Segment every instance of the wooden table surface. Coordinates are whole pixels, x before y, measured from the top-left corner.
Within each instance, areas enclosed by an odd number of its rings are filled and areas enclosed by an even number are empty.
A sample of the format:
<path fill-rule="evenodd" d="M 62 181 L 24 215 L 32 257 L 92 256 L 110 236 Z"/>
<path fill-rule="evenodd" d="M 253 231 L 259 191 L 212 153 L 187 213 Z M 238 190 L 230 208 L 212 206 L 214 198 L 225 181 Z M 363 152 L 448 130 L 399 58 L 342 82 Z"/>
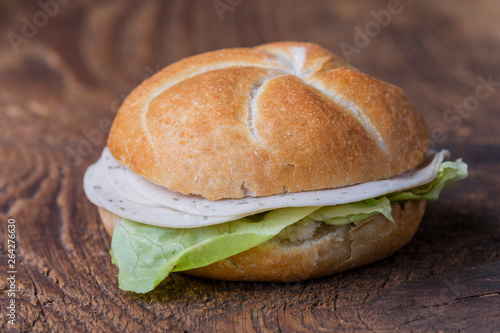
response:
<path fill-rule="evenodd" d="M 1 331 L 101 332 L 182 331 L 194 332 L 225 331 L 289 332 L 294 331 L 458 331 L 479 332 L 500 331 L 500 149 L 500 7 L 497 1 L 270 1 L 262 0 L 118 1 L 77 0 L 1 1 L 0 6 L 0 287 Z M 395 255 L 373 264 L 331 277 L 297 283 L 234 283 L 213 281 L 174 274 L 151 293 L 138 295 L 117 288 L 117 269 L 110 261 L 110 240 L 100 223 L 96 208 L 84 196 L 81 179 L 87 167 L 97 159 L 106 141 L 109 124 L 127 93 L 143 80 L 171 62 L 193 54 L 226 47 L 251 46 L 278 40 L 313 41 L 332 50 L 366 73 L 402 87 L 424 114 L 432 134 L 433 147 L 450 149 L 453 158 L 462 157 L 470 166 L 470 177 L 444 192 L 438 203 L 430 203 L 419 230 L 412 241 Z M 14 219 L 17 236 L 15 298 L 8 297 L 8 218 Z M 10 326 L 7 305 L 15 299 L 16 325 Z"/>

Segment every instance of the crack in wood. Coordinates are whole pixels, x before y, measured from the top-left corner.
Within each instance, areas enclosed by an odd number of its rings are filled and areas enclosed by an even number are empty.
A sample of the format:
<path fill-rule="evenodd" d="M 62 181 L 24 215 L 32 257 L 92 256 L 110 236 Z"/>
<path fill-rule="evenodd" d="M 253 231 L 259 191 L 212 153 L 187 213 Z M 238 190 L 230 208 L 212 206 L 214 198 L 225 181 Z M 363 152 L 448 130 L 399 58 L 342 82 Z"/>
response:
<path fill-rule="evenodd" d="M 43 305 L 38 296 L 38 291 L 36 285 L 36 284 L 31 276 L 31 275 L 28 268 L 26 267 L 25 263 L 21 261 L 20 264 L 24 269 L 33 287 L 34 293 L 34 298 L 36 299 L 36 303 L 39 307 L 40 309 L 40 313 L 43 318 L 42 326 L 43 325 L 46 329 L 48 328 L 44 326 L 46 325 L 43 323 L 47 321 Z M 36 322 L 39 319 L 36 319 L 33 323 L 32 328 Z"/>

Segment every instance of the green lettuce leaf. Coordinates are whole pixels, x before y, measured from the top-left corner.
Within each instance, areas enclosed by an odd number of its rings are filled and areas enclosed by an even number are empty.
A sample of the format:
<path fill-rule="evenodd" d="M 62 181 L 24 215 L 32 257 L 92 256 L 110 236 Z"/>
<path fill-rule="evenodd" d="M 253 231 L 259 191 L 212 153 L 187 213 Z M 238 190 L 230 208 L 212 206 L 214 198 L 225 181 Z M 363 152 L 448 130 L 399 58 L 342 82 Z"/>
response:
<path fill-rule="evenodd" d="M 391 203 L 389 199 L 385 197 L 380 197 L 382 198 L 362 201 L 354 203 L 323 207 L 310 214 L 309 217 L 316 221 L 322 221 L 325 223 L 332 225 L 342 225 L 360 221 L 380 213 L 382 214 L 390 220 L 394 222 L 391 213 Z"/>
<path fill-rule="evenodd" d="M 265 242 L 277 234 L 286 227 L 304 218 L 320 207 L 304 207 L 300 208 L 287 208 L 274 210 L 262 215 L 261 220 L 256 222 L 248 217 L 217 225 L 186 229 L 158 227 L 135 222 L 122 218 L 119 224 L 114 230 L 111 247 L 114 259 L 119 269 L 119 285 L 121 289 L 144 293 L 153 289 L 173 271 L 181 271 L 204 266 L 242 252 Z"/>
<path fill-rule="evenodd" d="M 121 289 L 142 293 L 152 290 L 172 272 L 186 270 L 205 266 L 262 244 L 276 235 L 286 227 L 306 217 L 334 225 L 347 224 L 362 220 L 380 213 L 392 221 L 390 202 L 394 201 L 415 200 L 436 200 L 442 190 L 457 181 L 467 177 L 467 165 L 460 159 L 454 162 L 443 162 L 435 179 L 430 183 L 403 192 L 353 203 L 324 207 L 283 208 L 217 225 L 186 229 L 151 226 L 122 218 L 119 224 L 114 230 L 111 247 L 112 262 L 119 267 L 119 284 Z"/>
<path fill-rule="evenodd" d="M 467 169 L 467 164 L 462 161 L 462 159 L 458 159 L 454 162 L 450 161 L 443 162 L 440 167 L 436 177 L 429 183 L 409 190 L 404 192 L 392 194 L 387 196 L 391 201 L 422 200 L 436 201 L 438 198 L 440 193 L 443 189 L 460 180 L 466 178 L 468 174 Z"/>

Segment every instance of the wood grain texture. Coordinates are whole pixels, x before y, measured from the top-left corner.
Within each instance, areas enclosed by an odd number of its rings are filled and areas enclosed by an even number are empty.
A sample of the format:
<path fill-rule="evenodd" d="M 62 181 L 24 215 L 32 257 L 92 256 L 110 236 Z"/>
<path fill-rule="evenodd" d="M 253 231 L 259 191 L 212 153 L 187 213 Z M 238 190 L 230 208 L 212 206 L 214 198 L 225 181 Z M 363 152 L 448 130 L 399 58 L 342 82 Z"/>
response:
<path fill-rule="evenodd" d="M 390 258 L 352 271 L 317 280 L 289 284 L 267 283 L 234 283 L 204 280 L 175 273 L 150 294 L 137 295 L 117 289 L 117 268 L 110 263 L 110 239 L 103 230 L 95 208 L 83 195 L 82 178 L 85 169 L 98 158 L 117 108 L 131 89 L 154 72 L 181 57 L 225 47 L 248 46 L 279 40 L 298 40 L 316 42 L 343 56 L 341 42 L 353 45 L 357 27 L 363 29 L 375 18 L 371 12 L 388 9 L 387 1 L 243 1 L 219 17 L 212 1 L 99 1 L 95 0 L 45 1 L 54 5 L 44 24 L 41 5 L 35 1 L 0 1 L 0 6 L 0 193 L 0 326 L 2 331 L 92 331 L 101 332 L 178 331 L 389 331 L 456 331 L 487 332 L 500 330 L 500 208 L 498 204 L 500 187 L 500 85 L 490 85 L 490 95 L 474 104 L 474 95 L 484 80 L 500 81 L 500 14 L 497 1 L 401 1 L 400 10 L 367 44 L 349 57 L 352 65 L 369 74 L 402 87 L 424 114 L 437 147 L 451 149 L 454 158 L 462 156 L 470 167 L 470 177 L 443 194 L 438 203 L 430 203 L 421 226 L 412 242 Z M 7 218 L 16 218 L 17 238 L 17 327 L 8 326 L 6 314 L 7 294 Z M 448 111 L 465 103 L 471 111 Z M 37 23 L 34 30 L 25 29 L 26 22 Z M 12 43 L 12 32 L 21 38 L 19 44 Z"/>

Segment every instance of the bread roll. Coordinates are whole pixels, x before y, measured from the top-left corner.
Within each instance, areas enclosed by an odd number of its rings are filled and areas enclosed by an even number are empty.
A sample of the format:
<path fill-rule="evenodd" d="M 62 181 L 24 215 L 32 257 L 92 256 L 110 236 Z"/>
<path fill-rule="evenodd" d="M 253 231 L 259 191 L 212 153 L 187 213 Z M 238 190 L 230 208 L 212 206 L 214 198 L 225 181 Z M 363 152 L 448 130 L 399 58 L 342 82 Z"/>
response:
<path fill-rule="evenodd" d="M 391 204 L 394 223 L 380 214 L 359 222 L 341 226 L 332 226 L 306 219 L 289 226 L 272 239 L 256 247 L 204 267 L 182 272 L 192 275 L 201 277 L 221 280 L 244 281 L 268 281 L 283 282 L 301 280 L 325 276 L 343 271 L 382 259 L 392 254 L 409 242 L 417 229 L 425 210 L 425 201 L 408 201 Z M 111 236 L 115 227 L 121 218 L 99 207 L 100 216 L 107 231 Z"/>
<path fill-rule="evenodd" d="M 211 200 L 269 195 L 339 187 L 391 177 L 413 168 L 422 162 L 429 145 L 429 137 L 424 119 L 402 91 L 398 88 L 360 73 L 320 46 L 308 43 L 280 42 L 249 48 L 226 49 L 198 55 L 181 60 L 167 67 L 141 84 L 128 96 L 116 117 L 111 129 L 108 146 L 113 156 L 136 173 L 155 183 L 184 194 L 200 195 Z"/>
<path fill-rule="evenodd" d="M 113 123 L 108 141 L 108 148 L 114 157 L 137 174 L 172 191 L 203 196 L 210 200 L 270 195 L 341 187 L 392 177 L 418 166 L 424 159 L 430 142 L 426 124 L 422 116 L 400 89 L 359 72 L 322 47 L 311 43 L 279 42 L 248 48 L 226 49 L 193 56 L 174 63 L 139 85 L 125 100 Z M 288 227 L 266 243 L 207 266 L 191 270 L 185 273 L 212 279 L 254 281 L 292 281 L 319 277 L 339 272 L 384 258 L 404 246 L 414 234 L 424 213 L 425 201 L 409 201 L 402 203 L 392 203 L 393 223 L 380 214 L 360 222 L 341 226 L 332 226 L 306 218 Z M 99 207 L 100 215 L 110 236 L 121 218 Z"/>

